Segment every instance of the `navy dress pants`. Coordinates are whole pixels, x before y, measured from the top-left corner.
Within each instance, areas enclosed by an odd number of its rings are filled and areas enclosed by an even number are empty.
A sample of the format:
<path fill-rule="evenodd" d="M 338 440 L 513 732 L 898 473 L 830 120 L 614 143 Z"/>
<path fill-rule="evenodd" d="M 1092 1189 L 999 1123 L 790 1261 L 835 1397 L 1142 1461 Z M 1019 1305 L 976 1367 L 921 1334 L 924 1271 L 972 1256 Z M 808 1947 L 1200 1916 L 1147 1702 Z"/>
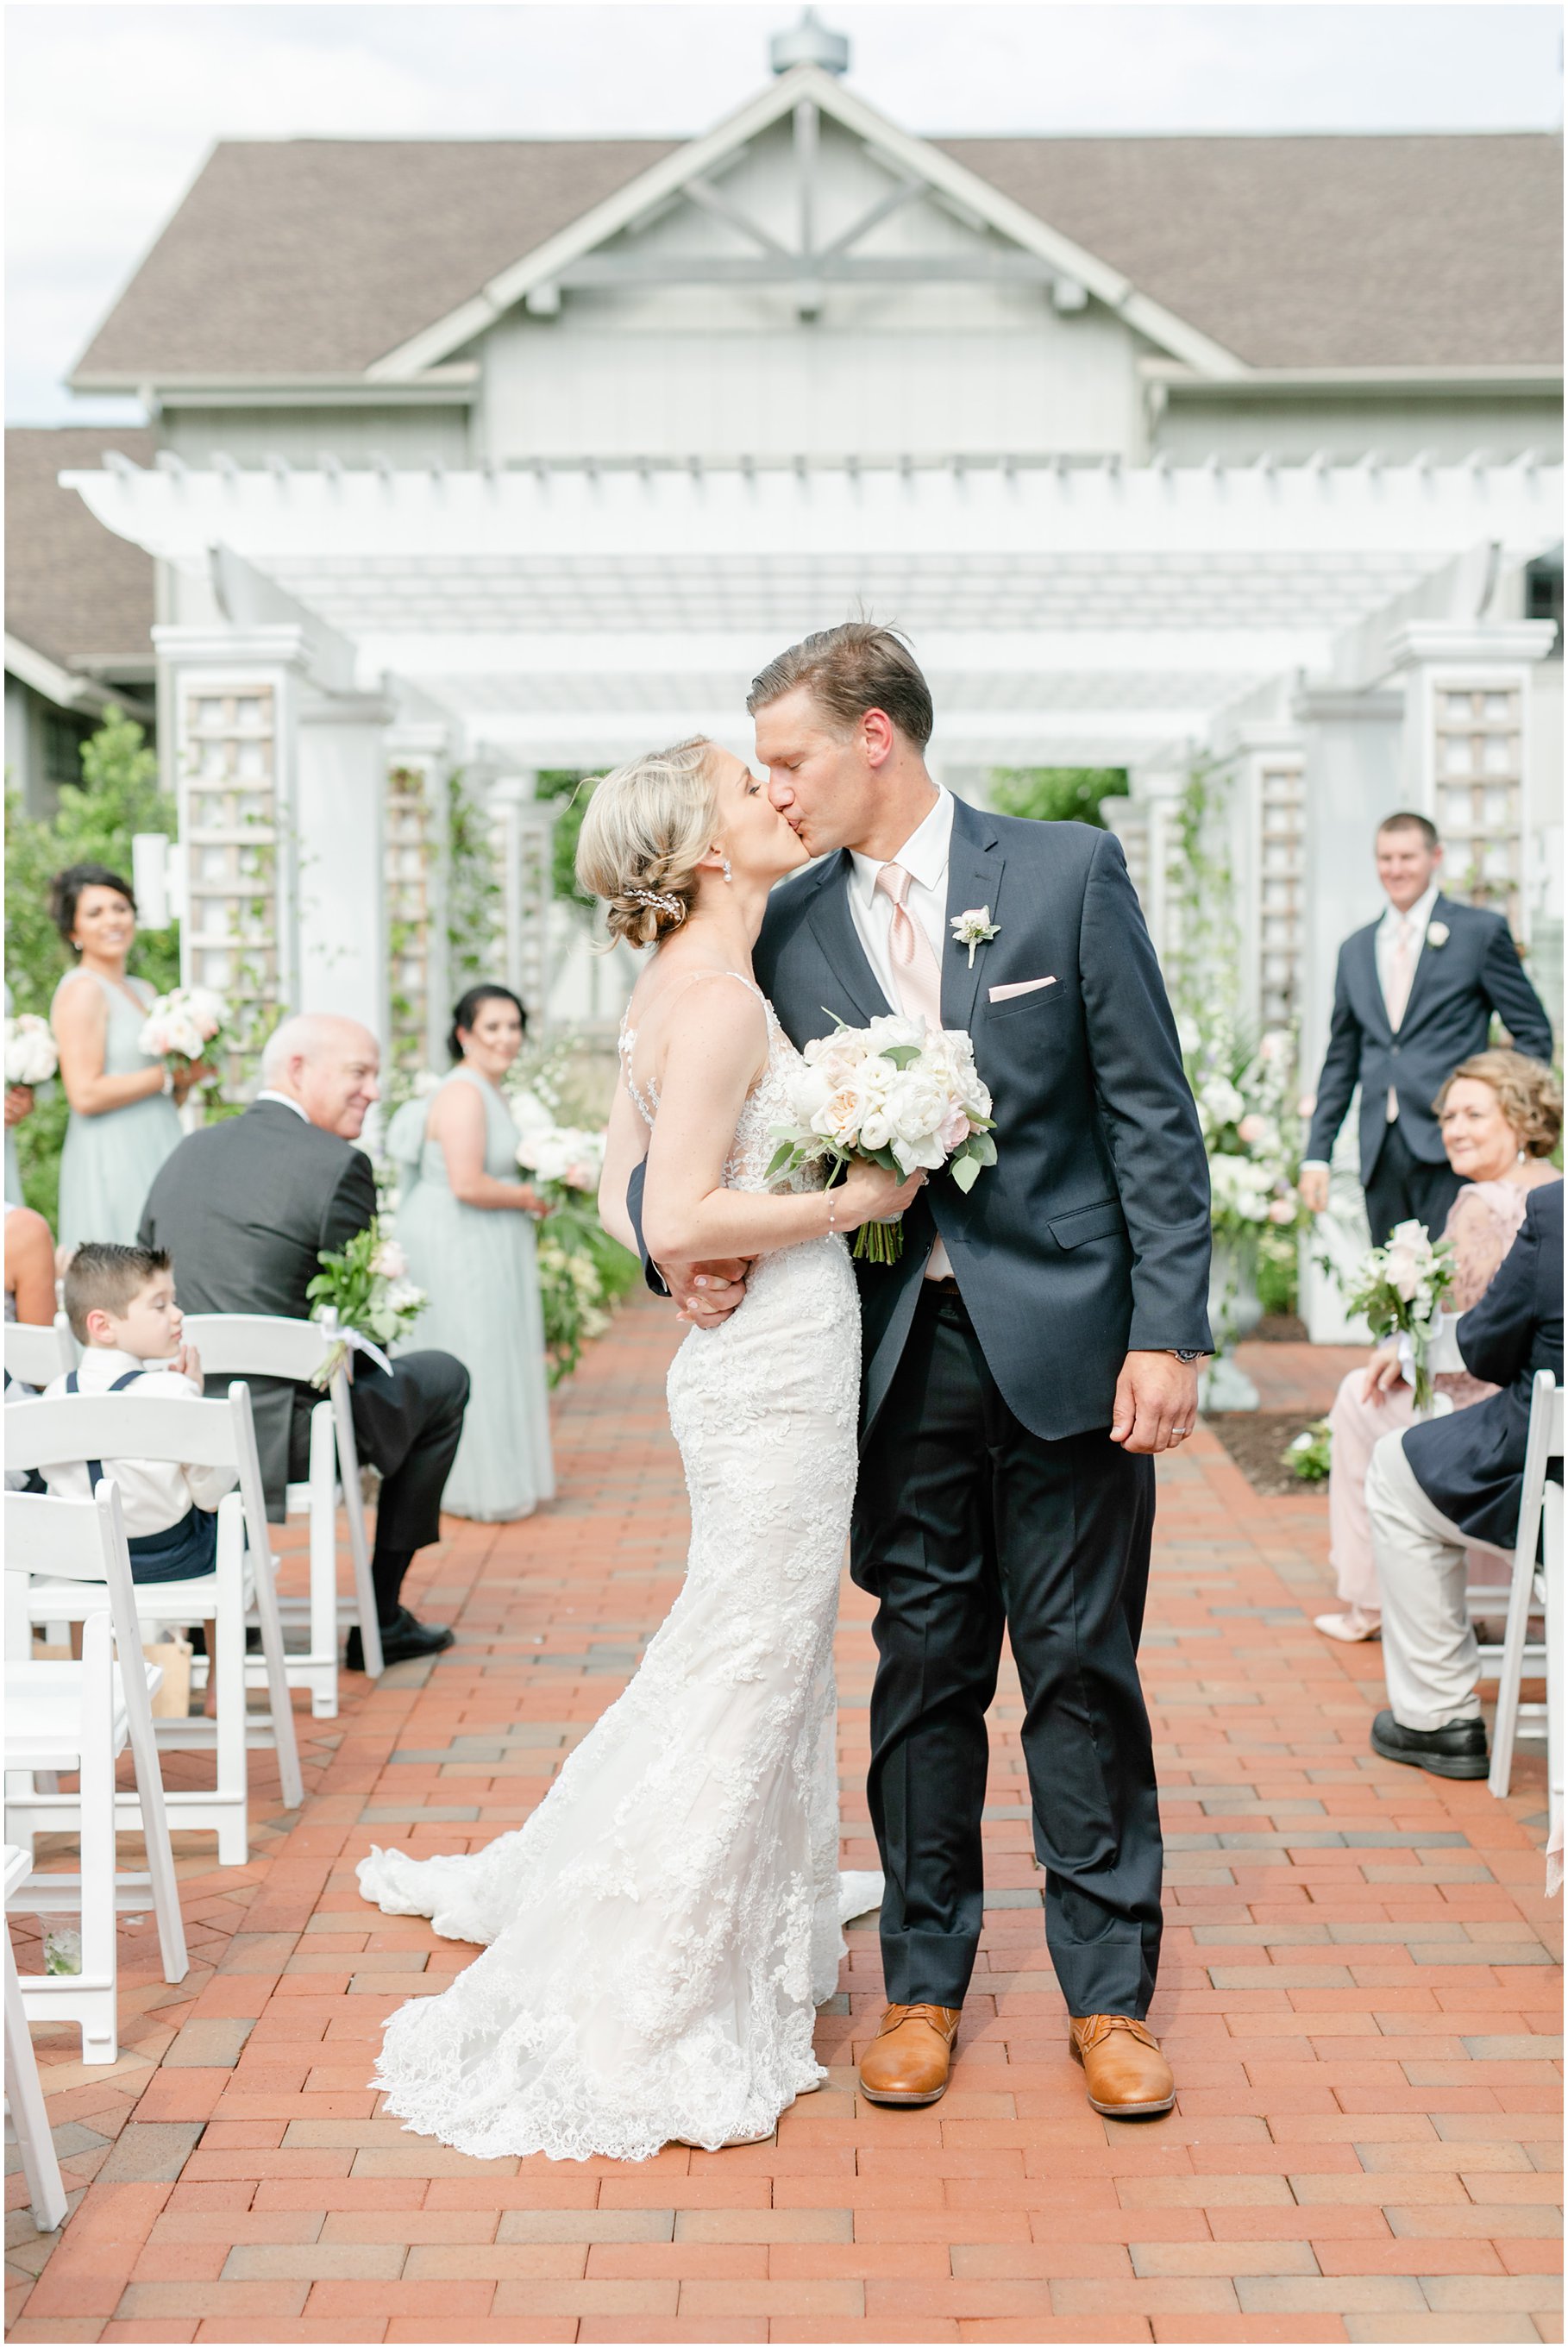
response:
<path fill-rule="evenodd" d="M 888 2001 L 961 2005 L 975 1959 L 984 1904 L 981 1824 L 987 1775 L 986 1710 L 993 1698 L 1005 1626 L 1023 1689 L 1025 1756 L 1051 1958 L 1071 2014 L 1146 2014 L 1154 1986 L 1161 1934 L 1161 1842 L 1150 1735 L 1136 1662 L 1147 1585 L 1154 1502 L 1152 1458 L 1128 1455 L 1101 1430 L 1048 1441 L 1024 1428 L 1000 1395 L 954 1286 L 930 1282 L 923 1291 L 904 1353 L 863 1454 L 851 1542 L 851 1577 L 879 1601 L 874 1632 L 880 1660 L 871 1705 L 870 1807 L 887 1882 L 880 1927 Z"/>

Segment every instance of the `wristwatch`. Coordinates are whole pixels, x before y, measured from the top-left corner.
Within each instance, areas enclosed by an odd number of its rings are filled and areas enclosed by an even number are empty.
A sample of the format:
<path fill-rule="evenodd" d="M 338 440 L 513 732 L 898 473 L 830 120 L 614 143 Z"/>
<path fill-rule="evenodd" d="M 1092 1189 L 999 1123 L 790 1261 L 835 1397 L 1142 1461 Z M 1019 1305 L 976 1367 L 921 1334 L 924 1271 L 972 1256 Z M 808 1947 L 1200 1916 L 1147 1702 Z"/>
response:
<path fill-rule="evenodd" d="M 1185 1365 L 1204 1358 L 1205 1348 L 1189 1349 L 1171 1348 L 1166 1350 Z"/>

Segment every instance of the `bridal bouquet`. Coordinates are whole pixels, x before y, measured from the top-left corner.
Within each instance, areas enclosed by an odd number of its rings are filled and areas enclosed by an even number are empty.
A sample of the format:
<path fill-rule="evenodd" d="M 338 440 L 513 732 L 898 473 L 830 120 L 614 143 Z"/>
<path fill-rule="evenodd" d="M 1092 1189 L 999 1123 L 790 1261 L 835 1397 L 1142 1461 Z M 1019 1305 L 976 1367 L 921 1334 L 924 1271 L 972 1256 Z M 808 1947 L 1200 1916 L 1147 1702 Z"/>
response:
<path fill-rule="evenodd" d="M 1447 1241 L 1432 1242 L 1424 1225 L 1413 1219 L 1396 1227 L 1386 1245 L 1370 1250 L 1346 1282 L 1344 1298 L 1348 1311 L 1365 1316 L 1376 1339 L 1398 1338 L 1401 1357 L 1408 1365 L 1418 1410 L 1426 1411 L 1433 1401 L 1434 1386 L 1426 1365 L 1428 1352 L 1437 1334 L 1442 1301 L 1453 1284 L 1452 1248 Z"/>
<path fill-rule="evenodd" d="M 58 1063 L 52 1033 L 46 1020 L 37 1014 L 23 1014 L 5 1020 L 5 1083 L 9 1086 L 36 1086 L 55 1076 Z"/>
<path fill-rule="evenodd" d="M 929 1031 L 917 1020 L 884 1014 L 861 1030 L 841 1025 L 804 1047 L 803 1063 L 788 1083 L 792 1122 L 771 1128 L 779 1147 L 767 1173 L 771 1184 L 814 1160 L 830 1160 L 829 1184 L 857 1155 L 906 1176 L 917 1169 L 948 1168 L 961 1190 L 969 1191 L 982 1169 L 995 1162 L 990 1094 L 976 1072 L 970 1036 L 964 1030 Z M 861 1225 L 855 1235 L 853 1254 L 888 1264 L 902 1254 L 902 1225 L 897 1221 Z"/>
<path fill-rule="evenodd" d="M 141 1050 L 152 1057 L 160 1057 L 177 1074 L 203 1059 L 207 1049 L 232 1025 L 230 1009 L 223 998 L 207 988 L 177 988 L 156 998 L 150 1007 L 139 1040 Z"/>
<path fill-rule="evenodd" d="M 383 1231 L 377 1217 L 338 1251 L 324 1251 L 317 1257 L 322 1269 L 310 1282 L 305 1293 L 312 1302 L 312 1319 L 323 1323 L 333 1340 L 311 1383 L 325 1391 L 350 1352 L 362 1351 L 381 1368 L 391 1370 L 384 1349 L 407 1336 L 428 1301 L 425 1292 L 407 1278 L 407 1260 L 400 1245 Z"/>

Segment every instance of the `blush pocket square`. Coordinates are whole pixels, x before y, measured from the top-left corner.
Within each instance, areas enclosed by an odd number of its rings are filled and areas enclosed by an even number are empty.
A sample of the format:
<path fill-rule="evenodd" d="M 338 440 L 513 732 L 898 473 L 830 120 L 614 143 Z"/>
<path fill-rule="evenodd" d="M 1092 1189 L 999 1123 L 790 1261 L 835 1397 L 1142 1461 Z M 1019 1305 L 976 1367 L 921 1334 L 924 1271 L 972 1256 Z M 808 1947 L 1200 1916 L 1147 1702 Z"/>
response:
<path fill-rule="evenodd" d="M 1057 983 L 1054 975 L 992 986 L 988 991 L 988 1000 L 993 1003 L 1006 1001 L 1049 986 Z"/>

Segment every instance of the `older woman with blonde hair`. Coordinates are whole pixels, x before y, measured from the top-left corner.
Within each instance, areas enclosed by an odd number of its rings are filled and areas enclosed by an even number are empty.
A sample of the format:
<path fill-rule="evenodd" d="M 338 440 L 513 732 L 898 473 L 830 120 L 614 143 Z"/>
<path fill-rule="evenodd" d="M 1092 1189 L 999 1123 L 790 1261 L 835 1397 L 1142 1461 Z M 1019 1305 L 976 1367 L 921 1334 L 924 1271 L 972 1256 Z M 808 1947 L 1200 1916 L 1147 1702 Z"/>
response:
<path fill-rule="evenodd" d="M 1552 1070 L 1517 1052 L 1497 1049 L 1475 1054 L 1454 1069 L 1433 1103 L 1450 1166 L 1464 1181 L 1445 1222 L 1443 1235 L 1452 1245 L 1454 1281 L 1448 1305 L 1458 1313 L 1469 1310 L 1487 1289 L 1519 1231 L 1531 1189 L 1560 1179 L 1550 1161 L 1563 1128 L 1563 1094 Z M 1380 1603 L 1365 1498 L 1366 1475 L 1377 1438 L 1412 1423 L 1415 1404 L 1393 1346 L 1375 1352 L 1367 1367 L 1346 1374 L 1331 1411 L 1330 1552 L 1342 1607 L 1315 1619 L 1320 1632 L 1345 1643 L 1379 1636 Z M 1439 1375 L 1434 1384 L 1454 1409 L 1467 1408 L 1496 1389 L 1461 1371 Z"/>

